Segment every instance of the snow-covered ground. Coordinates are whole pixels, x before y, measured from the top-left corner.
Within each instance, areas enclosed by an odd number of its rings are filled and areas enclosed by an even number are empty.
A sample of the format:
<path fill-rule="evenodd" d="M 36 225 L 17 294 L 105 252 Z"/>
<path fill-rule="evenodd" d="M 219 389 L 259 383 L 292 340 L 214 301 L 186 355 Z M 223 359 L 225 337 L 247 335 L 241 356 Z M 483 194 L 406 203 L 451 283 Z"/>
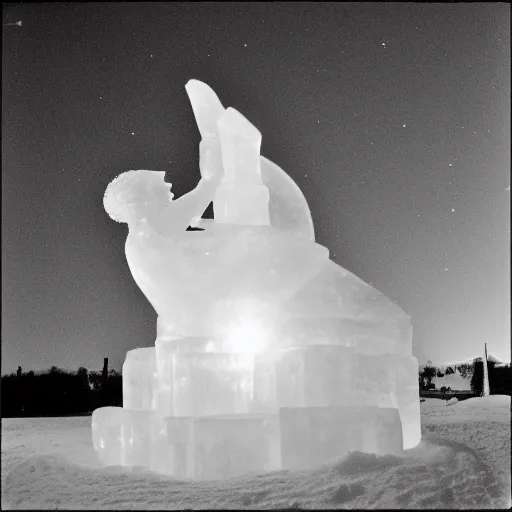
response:
<path fill-rule="evenodd" d="M 446 407 L 444 400 L 428 399 L 421 403 L 423 439 L 419 446 L 405 452 L 403 457 L 380 457 L 354 452 L 316 470 L 304 472 L 282 471 L 218 482 L 190 482 L 139 471 L 126 472 L 119 468 L 99 468 L 91 444 L 90 417 L 2 419 L 2 509 L 197 509 L 344 508 L 411 508 L 422 509 L 445 508 L 509 508 L 511 504 L 510 396 L 497 395 L 484 398 L 472 398 Z"/>

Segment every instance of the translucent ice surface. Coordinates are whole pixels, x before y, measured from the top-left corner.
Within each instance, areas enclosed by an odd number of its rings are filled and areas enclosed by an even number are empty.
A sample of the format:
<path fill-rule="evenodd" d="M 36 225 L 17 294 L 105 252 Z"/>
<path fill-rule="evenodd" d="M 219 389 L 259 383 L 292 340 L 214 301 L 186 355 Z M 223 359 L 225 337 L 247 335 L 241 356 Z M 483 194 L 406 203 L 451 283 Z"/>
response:
<path fill-rule="evenodd" d="M 176 240 L 163 239 L 153 232 L 130 231 L 125 248 L 128 264 L 135 280 L 164 322 L 174 330 L 174 337 L 206 336 L 223 329 L 227 320 L 234 321 L 236 312 L 244 304 L 244 311 L 240 315 L 259 315 L 290 299 L 304 285 L 319 273 L 328 259 L 328 250 L 301 237 L 287 233 L 282 233 L 270 226 L 257 226 L 245 227 L 222 224 L 213 226 L 206 232 L 184 232 L 183 237 Z"/>
<path fill-rule="evenodd" d="M 183 353 L 174 355 L 172 388 L 173 398 L 173 416 L 206 416 L 224 414 L 242 414 L 250 412 L 253 390 L 252 357 L 244 353 Z"/>
<path fill-rule="evenodd" d="M 357 402 L 366 406 L 389 407 L 398 408 L 402 424 L 404 449 L 409 449 L 417 445 L 421 439 L 421 434 L 418 371 L 418 363 L 416 358 L 403 356 L 399 357 L 392 355 L 381 355 L 377 356 L 357 354 L 353 363 L 354 377 L 353 383 L 354 387 L 353 399 Z"/>
<path fill-rule="evenodd" d="M 280 469 L 280 442 L 277 416 L 267 415 L 249 415 L 240 414 L 203 417 L 153 417 L 153 444 L 159 448 L 152 452 L 151 469 L 161 473 L 183 478 L 191 478 L 200 480 L 226 478 L 251 473 L 259 473 Z"/>
<path fill-rule="evenodd" d="M 186 87 L 201 136 L 199 166 L 201 178 L 196 188 L 175 201 L 162 172 L 128 171 L 115 178 L 105 192 L 104 205 L 112 219 L 129 224 L 125 253 L 132 276 L 158 314 L 155 346 L 128 351 L 123 368 L 123 408 L 105 407 L 94 410 L 92 421 L 93 446 L 103 465 L 144 466 L 162 474 L 195 479 L 217 479 L 281 469 L 297 470 L 315 467 L 352 451 L 398 455 L 421 441 L 417 360 L 412 355 L 412 323 L 406 312 L 379 291 L 329 259 L 329 249 L 315 243 L 310 211 L 300 189 L 282 169 L 260 155 L 262 135 L 237 109 L 224 107 L 209 86 L 191 79 Z M 213 200 L 214 220 L 199 218 Z M 188 225 L 200 226 L 204 231 L 185 231 Z"/>
<path fill-rule="evenodd" d="M 151 434 L 151 427 L 152 411 L 132 410 L 116 407 L 102 407 L 94 411 L 92 417 L 92 432 L 93 446 L 101 462 L 106 466 L 137 466 L 150 467 Z"/>
<path fill-rule="evenodd" d="M 156 409 L 155 401 L 156 367 L 155 347 L 135 349 L 127 352 L 126 359 L 123 365 L 122 372 L 123 394 L 123 407 L 127 409 L 140 410 L 152 410 Z"/>
<path fill-rule="evenodd" d="M 297 408 L 280 408 L 280 417 L 282 465 L 285 469 L 301 470 L 317 467 L 330 461 L 335 457 L 345 455 L 350 451 L 360 451 L 369 453 L 402 455 L 402 439 L 400 418 L 397 410 L 392 408 L 360 407 L 299 407 Z"/>
<path fill-rule="evenodd" d="M 352 385 L 354 378 L 352 374 L 354 349 L 346 347 L 333 345 L 310 345 L 305 347 L 296 347 L 285 349 L 281 353 L 276 366 L 276 399 L 279 407 L 319 407 L 349 405 L 350 396 L 353 392 Z"/>

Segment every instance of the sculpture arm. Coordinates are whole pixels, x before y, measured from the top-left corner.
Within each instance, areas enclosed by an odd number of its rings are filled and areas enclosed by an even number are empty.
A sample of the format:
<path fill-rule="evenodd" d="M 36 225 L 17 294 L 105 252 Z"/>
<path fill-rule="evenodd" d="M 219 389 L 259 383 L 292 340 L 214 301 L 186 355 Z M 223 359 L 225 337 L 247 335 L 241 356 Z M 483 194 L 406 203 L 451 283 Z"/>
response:
<path fill-rule="evenodd" d="M 199 182 L 198 186 L 192 191 L 171 202 L 162 209 L 156 213 L 153 217 L 148 219 L 149 224 L 158 232 L 164 236 L 180 235 L 190 225 L 193 218 L 202 215 L 214 197 L 217 187 L 220 183 L 220 179 L 206 179 L 202 178 Z"/>

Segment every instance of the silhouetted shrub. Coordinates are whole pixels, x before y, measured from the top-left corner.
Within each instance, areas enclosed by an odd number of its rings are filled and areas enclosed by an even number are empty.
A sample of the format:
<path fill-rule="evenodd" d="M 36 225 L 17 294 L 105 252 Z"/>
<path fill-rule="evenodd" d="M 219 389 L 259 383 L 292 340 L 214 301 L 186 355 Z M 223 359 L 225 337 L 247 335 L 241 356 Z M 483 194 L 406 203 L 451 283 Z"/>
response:
<path fill-rule="evenodd" d="M 512 380 L 510 366 L 506 366 L 495 368 L 496 363 L 492 361 L 488 361 L 487 363 L 490 394 L 511 394 Z M 483 390 L 483 378 L 484 372 L 483 361 L 475 361 L 474 370 L 470 383 L 472 391 L 477 394 L 482 394 Z"/>
<path fill-rule="evenodd" d="M 434 366 L 430 365 L 427 365 L 420 367 L 419 371 L 420 381 L 420 389 L 430 389 L 432 385 L 435 389 L 435 385 L 432 384 L 432 379 L 437 374 L 437 370 Z"/>
<path fill-rule="evenodd" d="M 493 367 L 489 369 L 489 378 L 490 390 L 491 394 L 501 394 L 512 395 L 512 370 L 509 364 L 508 366 Z"/>

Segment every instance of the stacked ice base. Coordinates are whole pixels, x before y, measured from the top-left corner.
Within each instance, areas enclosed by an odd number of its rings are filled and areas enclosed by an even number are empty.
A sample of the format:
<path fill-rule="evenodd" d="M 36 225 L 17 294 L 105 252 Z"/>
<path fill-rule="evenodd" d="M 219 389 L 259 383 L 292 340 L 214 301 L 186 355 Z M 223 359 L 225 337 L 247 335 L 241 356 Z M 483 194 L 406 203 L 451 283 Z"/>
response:
<path fill-rule="evenodd" d="M 159 473 L 179 478 L 218 479 L 282 469 L 295 470 L 313 468 L 352 451 L 399 455 L 403 449 L 415 446 L 421 439 L 418 395 L 417 360 L 409 355 L 383 354 L 362 354 L 349 331 L 345 328 L 345 346 L 330 336 L 331 343 L 311 344 L 322 340 L 318 333 L 325 333 L 327 321 L 319 319 L 309 321 L 310 331 L 309 344 L 279 348 L 256 355 L 224 351 L 208 338 L 158 339 L 154 347 L 129 351 L 123 368 L 123 408 L 105 407 L 94 411 L 92 421 L 93 445 L 103 465 L 142 466 Z"/>

